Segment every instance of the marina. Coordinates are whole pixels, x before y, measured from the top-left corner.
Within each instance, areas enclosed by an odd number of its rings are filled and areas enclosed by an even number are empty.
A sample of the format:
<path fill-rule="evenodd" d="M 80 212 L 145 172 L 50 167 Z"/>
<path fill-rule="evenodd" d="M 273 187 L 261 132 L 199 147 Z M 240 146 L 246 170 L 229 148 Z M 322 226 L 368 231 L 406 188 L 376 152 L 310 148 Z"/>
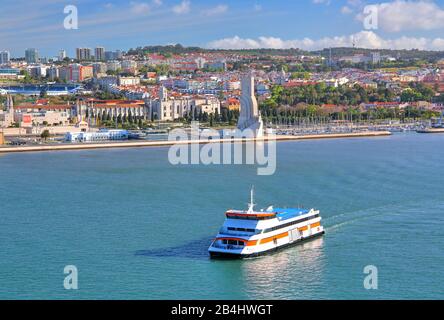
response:
<path fill-rule="evenodd" d="M 418 133 L 444 133 L 444 128 L 427 128 L 425 129 L 417 130 Z"/>

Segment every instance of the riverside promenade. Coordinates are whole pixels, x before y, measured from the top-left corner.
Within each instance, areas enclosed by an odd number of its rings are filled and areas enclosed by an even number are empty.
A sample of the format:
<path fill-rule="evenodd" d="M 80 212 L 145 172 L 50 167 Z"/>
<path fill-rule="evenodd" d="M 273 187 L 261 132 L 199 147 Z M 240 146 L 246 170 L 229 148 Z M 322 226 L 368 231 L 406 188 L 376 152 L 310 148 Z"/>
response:
<path fill-rule="evenodd" d="M 427 128 L 429 129 L 417 130 L 418 133 L 444 133 L 444 128 Z"/>
<path fill-rule="evenodd" d="M 70 143 L 45 145 L 21 146 L 4 146 L 0 147 L 0 153 L 34 152 L 49 151 L 79 150 L 92 149 L 117 148 L 155 147 L 159 147 L 176 145 L 217 143 L 225 143 L 229 142 L 234 143 L 241 143 L 255 141 L 263 141 L 265 142 L 274 140 L 278 142 L 287 141 L 309 140 L 318 139 L 350 138 L 371 137 L 379 137 L 392 135 L 389 131 L 369 131 L 367 132 L 345 133 L 326 134 L 304 135 L 294 136 L 296 135 L 276 136 L 270 138 L 266 136 L 262 138 L 243 138 L 221 139 L 214 139 L 210 140 L 204 139 L 199 140 L 157 141 L 136 141 L 89 143 Z"/>

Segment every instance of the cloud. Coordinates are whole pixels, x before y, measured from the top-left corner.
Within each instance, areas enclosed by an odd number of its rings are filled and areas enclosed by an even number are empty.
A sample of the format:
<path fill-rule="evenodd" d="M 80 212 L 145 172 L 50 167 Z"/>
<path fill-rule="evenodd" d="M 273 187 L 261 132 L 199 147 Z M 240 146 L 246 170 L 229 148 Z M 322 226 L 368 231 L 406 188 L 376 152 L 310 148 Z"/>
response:
<path fill-rule="evenodd" d="M 222 14 L 228 11 L 228 6 L 226 5 L 216 5 L 218 6 L 209 9 L 203 10 L 202 13 L 207 16 L 211 16 L 215 15 Z"/>
<path fill-rule="evenodd" d="M 253 8 L 255 9 L 253 10 L 257 12 L 262 10 L 262 5 L 258 4 L 255 4 Z"/>
<path fill-rule="evenodd" d="M 364 5 L 364 1 L 362 0 L 347 0 L 347 4 L 352 7 L 359 7 Z"/>
<path fill-rule="evenodd" d="M 140 15 L 144 15 L 149 13 L 151 9 L 149 5 L 146 3 L 130 2 L 130 8 L 131 13 Z"/>
<path fill-rule="evenodd" d="M 331 2 L 331 0 L 313 0 L 311 1 L 315 4 L 324 4 L 329 5 Z"/>
<path fill-rule="evenodd" d="M 163 3 L 163 1 L 161 0 L 153 0 L 152 3 L 153 1 L 153 5 L 157 6 L 161 6 Z"/>
<path fill-rule="evenodd" d="M 341 13 L 344 14 L 350 14 L 354 11 L 349 7 L 347 6 L 343 6 L 341 9 Z"/>
<path fill-rule="evenodd" d="M 347 0 L 346 5 L 345 4 L 342 8 L 341 6 L 341 13 L 347 15 L 354 13 L 362 12 L 365 4 L 363 0 Z"/>
<path fill-rule="evenodd" d="M 427 0 L 412 1 L 398 0 L 394 0 L 396 1 L 377 4 L 373 5 L 377 9 L 378 15 L 378 28 L 388 32 L 395 32 L 419 30 L 423 30 L 427 31 L 431 30 L 444 28 L 444 10 L 433 1 Z M 361 21 L 365 18 L 362 12 L 355 17 L 360 21 Z"/>
<path fill-rule="evenodd" d="M 181 3 L 173 7 L 173 12 L 177 14 L 185 14 L 190 12 L 191 2 L 187 0 L 183 0 Z"/>
<path fill-rule="evenodd" d="M 280 38 L 263 36 L 256 39 L 235 37 L 222 39 L 213 41 L 207 44 L 207 48 L 220 49 L 248 49 L 271 48 L 278 49 L 299 48 L 305 50 L 317 50 L 332 47 L 352 47 L 355 42 L 356 47 L 372 49 L 410 49 L 433 50 L 444 50 L 444 39 L 438 38 L 433 39 L 422 37 L 408 37 L 404 36 L 393 39 L 385 39 L 370 31 L 362 31 L 352 35 L 344 36 L 326 37 L 315 40 L 308 38 L 289 40 L 283 40 Z"/>

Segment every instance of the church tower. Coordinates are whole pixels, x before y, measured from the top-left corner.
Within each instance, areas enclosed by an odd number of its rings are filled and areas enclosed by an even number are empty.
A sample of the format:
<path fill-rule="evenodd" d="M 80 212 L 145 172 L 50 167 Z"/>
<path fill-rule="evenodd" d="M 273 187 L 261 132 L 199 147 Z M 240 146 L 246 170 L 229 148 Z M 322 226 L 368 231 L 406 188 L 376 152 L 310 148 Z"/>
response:
<path fill-rule="evenodd" d="M 163 86 L 161 86 L 159 90 L 159 99 L 164 102 L 168 100 L 168 93 L 167 89 Z"/>
<path fill-rule="evenodd" d="M 6 109 L 6 110 L 9 114 L 14 115 L 14 104 L 13 99 L 11 95 L 8 95 L 5 103 Z"/>

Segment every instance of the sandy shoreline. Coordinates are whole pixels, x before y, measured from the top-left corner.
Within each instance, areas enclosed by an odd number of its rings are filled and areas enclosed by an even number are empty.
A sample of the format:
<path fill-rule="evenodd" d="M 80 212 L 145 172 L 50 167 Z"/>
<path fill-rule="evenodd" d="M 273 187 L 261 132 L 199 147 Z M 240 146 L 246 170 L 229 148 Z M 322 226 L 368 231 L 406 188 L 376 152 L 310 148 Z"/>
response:
<path fill-rule="evenodd" d="M 0 147 L 0 153 L 34 152 L 47 151 L 78 150 L 93 149 L 116 148 L 156 147 L 169 146 L 176 144 L 189 144 L 194 143 L 205 144 L 209 142 L 208 140 L 189 140 L 185 141 L 136 141 L 93 143 L 69 144 L 44 145 L 30 146 L 8 146 Z M 276 136 L 276 141 L 292 141 L 301 140 L 322 139 L 345 138 L 374 137 L 387 136 L 392 134 L 387 131 L 370 131 L 368 132 L 347 133 L 335 134 L 322 134 L 314 135 L 292 136 Z M 258 140 L 269 141 L 267 137 L 259 139 L 246 138 L 242 139 L 239 138 L 231 139 L 231 143 L 240 142 L 246 142 Z M 218 143 L 227 142 L 227 139 L 215 139 L 211 142 Z"/>

